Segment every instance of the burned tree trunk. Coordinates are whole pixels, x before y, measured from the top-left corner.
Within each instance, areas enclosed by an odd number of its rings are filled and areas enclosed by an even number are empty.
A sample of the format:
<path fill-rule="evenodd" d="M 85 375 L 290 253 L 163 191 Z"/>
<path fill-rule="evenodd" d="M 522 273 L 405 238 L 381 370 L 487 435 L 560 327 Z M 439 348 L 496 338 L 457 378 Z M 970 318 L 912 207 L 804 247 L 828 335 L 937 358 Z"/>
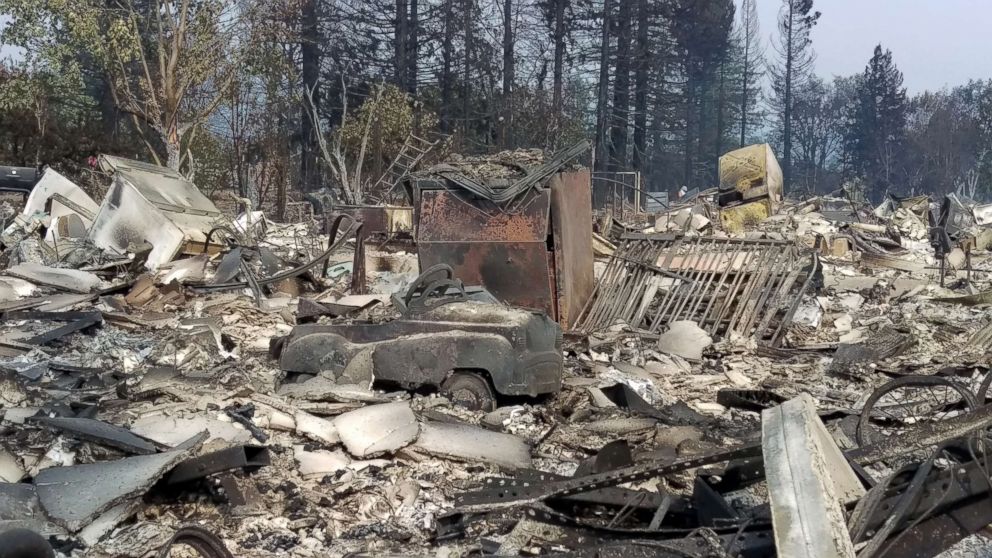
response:
<path fill-rule="evenodd" d="M 620 8 L 618 18 L 618 38 L 611 129 L 610 170 L 617 172 L 626 170 L 628 165 L 627 153 L 629 130 L 631 48 L 632 40 L 631 1 L 620 2 Z"/>
<path fill-rule="evenodd" d="M 599 78 L 597 106 L 596 140 L 595 159 L 595 170 L 604 171 L 607 167 L 609 150 L 608 146 L 607 133 L 609 125 L 609 81 L 610 41 L 611 37 L 610 28 L 611 22 L 612 0 L 604 0 L 602 32 L 601 38 Z"/>
<path fill-rule="evenodd" d="M 503 27 L 503 47 L 502 112 L 502 118 L 499 124 L 501 146 L 505 148 L 511 144 L 513 105 L 512 92 L 514 76 L 514 45 L 512 0 L 504 0 Z"/>
<path fill-rule="evenodd" d="M 408 27 L 407 22 L 408 8 L 406 0 L 396 0 L 395 7 L 394 48 L 394 79 L 398 87 L 402 90 L 406 90 L 406 79 L 408 71 L 407 58 L 408 34 Z"/>
<path fill-rule="evenodd" d="M 412 96 L 417 95 L 419 66 L 418 65 L 419 45 L 419 4 L 418 0 L 410 0 L 409 7 L 409 14 L 407 20 L 407 45 L 406 50 L 407 64 L 406 91 Z"/>
<path fill-rule="evenodd" d="M 456 0 L 443 0 L 443 33 L 441 57 L 442 61 L 440 80 L 441 96 L 440 119 L 440 128 L 443 133 L 450 134 L 453 128 L 451 121 L 452 117 L 451 108 L 453 101 L 453 72 L 454 38 L 453 3 Z"/>
<path fill-rule="evenodd" d="M 305 97 L 301 109 L 301 183 L 304 191 L 313 191 L 320 187 L 318 138 L 312 119 L 306 116 L 311 108 L 317 112 L 320 106 L 319 75 L 320 57 L 317 21 L 317 0 L 306 0 L 300 13 L 302 31 L 301 36 L 302 84 L 312 97 L 313 107 L 308 106 L 309 100 Z"/>
<path fill-rule="evenodd" d="M 462 116 L 463 126 L 462 125 L 463 132 L 467 134 L 470 120 L 471 94 L 471 62 L 473 45 L 474 41 L 472 16 L 474 4 L 474 0 L 465 0 L 464 4 L 464 16 L 463 20 L 465 36 L 463 70 L 463 88 L 462 92 L 463 98 Z"/>
<path fill-rule="evenodd" d="M 553 98 L 552 105 L 554 117 L 557 120 L 560 116 L 562 110 L 563 98 L 563 81 L 565 45 L 565 9 L 567 0 L 554 0 L 554 33 L 553 37 L 554 47 L 553 80 Z"/>
<path fill-rule="evenodd" d="M 646 164 L 646 136 L 650 55 L 649 50 L 649 25 L 648 0 L 638 0 L 636 56 L 634 126 L 633 139 L 634 143 L 633 156 L 633 169 L 644 172 Z"/>

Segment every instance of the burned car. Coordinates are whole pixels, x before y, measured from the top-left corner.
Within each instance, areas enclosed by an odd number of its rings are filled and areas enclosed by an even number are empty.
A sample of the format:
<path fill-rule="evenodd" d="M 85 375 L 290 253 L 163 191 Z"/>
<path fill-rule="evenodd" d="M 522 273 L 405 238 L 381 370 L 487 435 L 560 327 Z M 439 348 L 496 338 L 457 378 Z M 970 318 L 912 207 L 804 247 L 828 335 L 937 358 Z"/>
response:
<path fill-rule="evenodd" d="M 472 409 L 493 410 L 497 396 L 535 396 L 560 391 L 563 363 L 561 328 L 544 313 L 509 307 L 496 303 L 474 301 L 460 281 L 451 278 L 451 268 L 443 265 L 431 268 L 414 283 L 404 297 L 394 295 L 393 301 L 400 314 L 399 318 L 383 323 L 354 323 L 335 325 L 301 324 L 274 345 L 274 354 L 283 370 L 297 373 L 330 376 L 340 383 L 367 383 L 373 380 L 412 389 L 435 386 L 457 403 Z"/>

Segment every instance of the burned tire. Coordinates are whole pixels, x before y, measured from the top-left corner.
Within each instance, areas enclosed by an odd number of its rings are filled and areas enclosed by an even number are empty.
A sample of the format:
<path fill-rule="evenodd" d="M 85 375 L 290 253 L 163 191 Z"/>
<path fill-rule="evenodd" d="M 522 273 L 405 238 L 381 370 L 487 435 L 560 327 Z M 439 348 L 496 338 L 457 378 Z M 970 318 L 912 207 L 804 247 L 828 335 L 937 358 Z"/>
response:
<path fill-rule="evenodd" d="M 472 410 L 478 410 L 488 412 L 495 409 L 495 395 L 487 379 L 480 374 L 471 372 L 454 372 L 441 386 L 440 391 L 454 403 Z"/>
<path fill-rule="evenodd" d="M 856 436 L 858 444 L 863 447 L 905 432 L 918 423 L 937 422 L 978 407 L 975 397 L 967 387 L 951 379 L 939 376 L 906 376 L 891 381 L 877 388 L 865 402 L 857 427 Z"/>
<path fill-rule="evenodd" d="M 992 369 L 986 375 L 981 384 L 977 393 L 976 400 L 978 406 L 983 406 L 986 404 L 989 393 L 990 387 L 992 384 Z"/>

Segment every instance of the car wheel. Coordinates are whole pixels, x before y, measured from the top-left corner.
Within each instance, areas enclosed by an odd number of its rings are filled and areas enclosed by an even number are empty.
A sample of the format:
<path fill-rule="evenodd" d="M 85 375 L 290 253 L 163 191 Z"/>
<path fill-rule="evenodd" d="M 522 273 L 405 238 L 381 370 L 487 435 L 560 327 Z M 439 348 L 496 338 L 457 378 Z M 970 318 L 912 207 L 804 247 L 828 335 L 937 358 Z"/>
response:
<path fill-rule="evenodd" d="M 487 380 L 479 374 L 470 372 L 454 372 L 441 386 L 441 392 L 456 404 L 472 410 L 478 410 L 488 412 L 495 409 L 495 396 Z"/>

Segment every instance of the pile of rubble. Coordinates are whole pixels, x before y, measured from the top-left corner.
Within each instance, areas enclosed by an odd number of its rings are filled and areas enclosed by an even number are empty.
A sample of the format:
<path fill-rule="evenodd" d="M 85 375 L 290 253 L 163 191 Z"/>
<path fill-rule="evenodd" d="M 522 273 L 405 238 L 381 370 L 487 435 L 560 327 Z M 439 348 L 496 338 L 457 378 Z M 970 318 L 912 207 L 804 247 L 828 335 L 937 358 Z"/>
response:
<path fill-rule="evenodd" d="M 565 170 L 579 146 L 556 156 L 528 152 L 454 163 L 407 177 L 412 207 L 335 207 L 297 224 L 275 223 L 245 203 L 240 217 L 225 216 L 183 176 L 150 165 L 105 156 L 113 182 L 101 204 L 49 169 L 4 230 L 0 286 L 0 541 L 62 556 L 141 557 L 184 545 L 203 556 L 541 556 L 890 556 L 983 555 L 992 547 L 976 534 L 992 521 L 991 481 L 984 451 L 992 414 L 989 406 L 992 274 L 987 208 L 964 200 L 892 199 L 875 209 L 839 196 L 791 202 L 766 193 L 731 199 L 717 189 L 685 199 L 637 230 L 615 220 L 594 234 L 588 171 Z M 726 218 L 727 209 L 765 199 L 762 211 Z"/>

